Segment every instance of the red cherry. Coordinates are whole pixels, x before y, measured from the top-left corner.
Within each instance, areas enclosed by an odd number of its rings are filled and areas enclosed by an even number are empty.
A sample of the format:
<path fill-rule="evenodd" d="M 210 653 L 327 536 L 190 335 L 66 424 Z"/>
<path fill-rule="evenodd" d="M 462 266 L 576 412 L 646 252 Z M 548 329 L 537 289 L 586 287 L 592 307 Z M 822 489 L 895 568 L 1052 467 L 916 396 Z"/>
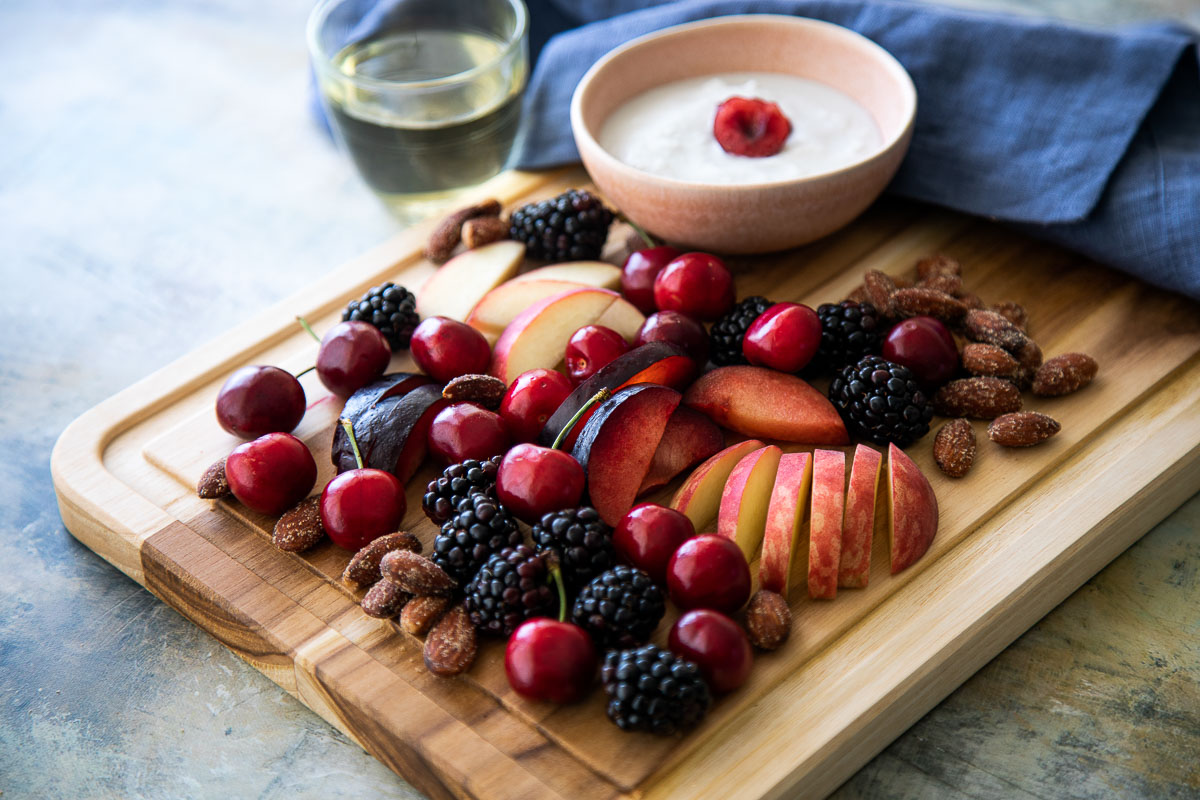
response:
<path fill-rule="evenodd" d="M 809 363 L 819 348 L 822 330 L 820 320 L 815 311 L 808 306 L 786 302 L 772 305 L 751 324 L 743 339 L 743 352 L 749 362 L 754 365 L 768 367 L 785 372 L 797 372 Z"/>
<path fill-rule="evenodd" d="M 654 281 L 660 271 L 672 260 L 682 253 L 678 249 L 667 246 L 658 246 L 635 251 L 628 256 L 622 269 L 621 288 L 626 299 L 644 313 L 648 314 L 655 310 L 654 291 Z"/>
<path fill-rule="evenodd" d="M 678 619 L 669 634 L 669 649 L 676 654 L 694 662 L 699 666 L 711 689 L 720 693 L 732 691 L 740 687 L 749 676 L 753 663 L 752 651 L 748 640 L 741 627 L 726 615 L 709 609 L 697 609 L 686 612 Z"/>
<path fill-rule="evenodd" d="M 597 666 L 596 650 L 588 633 L 576 625 L 546 618 L 538 618 L 524 622 L 509 639 L 505 653 L 505 670 L 511 687 L 519 694 L 530 699 L 561 703 L 575 702 L 586 695 L 594 679 Z"/>
<path fill-rule="evenodd" d="M 412 355 L 417 365 L 425 372 L 436 380 L 443 383 L 465 374 L 487 373 L 491 359 L 491 351 L 487 341 L 479 331 L 461 322 L 439 316 L 425 319 L 414 330 L 410 345 Z"/>
<path fill-rule="evenodd" d="M 584 469 L 576 459 L 567 452 L 526 443 L 517 445 L 506 453 L 497 471 L 497 491 L 499 500 L 519 519 L 532 524 L 549 512 L 573 507 L 579 504 L 586 481 Z"/>
<path fill-rule="evenodd" d="M 538 368 L 524 372 L 517 376 L 507 390 L 501 402 L 499 412 L 506 421 L 515 441 L 522 442 L 536 441 L 549 417 L 573 391 L 571 381 L 563 374 L 550 369 Z"/>
<path fill-rule="evenodd" d="M 471 403 L 459 403 L 445 407 L 434 417 L 428 432 L 428 441 L 431 452 L 437 458 L 448 464 L 456 463 L 466 459 L 483 460 L 505 452 L 511 444 L 511 438 L 506 424 L 500 415 Z"/>
<path fill-rule="evenodd" d="M 882 349 L 884 358 L 909 368 L 918 380 L 931 384 L 942 384 L 955 374 L 959 364 L 958 352 L 952 335 L 943 323 L 931 317 L 919 316 L 904 320 L 892 327 L 885 337 Z"/>
<path fill-rule="evenodd" d="M 636 506 L 625 515 L 615 528 L 613 534 L 613 544 L 617 555 L 623 562 L 643 570 L 660 586 L 666 582 L 667 566 L 678 547 L 696 534 L 690 518 L 675 510 L 653 503 L 644 503 Z"/>
<path fill-rule="evenodd" d="M 289 433 L 269 433 L 252 441 L 241 444 L 231 452 L 226 461 L 226 476 L 234 496 L 246 506 L 263 514 L 278 515 L 291 508 L 308 495 L 316 482 L 317 470 L 312 454 L 304 443 Z"/>
<path fill-rule="evenodd" d="M 357 551 L 378 537 L 398 530 L 406 510 L 406 500 L 404 486 L 394 475 L 379 469 L 365 468 L 343 472 L 332 479 L 323 490 L 320 501 L 321 523 L 335 544 L 350 551 Z"/>
<path fill-rule="evenodd" d="M 306 397 L 303 389 L 296 377 L 286 371 L 274 366 L 246 366 L 234 372 L 223 385 L 216 399 L 216 416 L 222 428 L 233 435 L 253 439 L 270 432 L 289 432 L 297 426 L 305 413 Z"/>
<path fill-rule="evenodd" d="M 658 309 L 678 311 L 706 321 L 713 321 L 733 308 L 735 297 L 732 277 L 721 258 L 705 253 L 694 252 L 681 255 L 671 261 L 656 277 L 654 285 L 655 302 Z"/>
<path fill-rule="evenodd" d="M 792 129 L 791 123 L 776 104 L 758 99 L 731 97 L 719 106 L 714 121 L 713 134 L 724 151 L 734 155 L 753 157 L 764 157 L 774 155 L 781 151 Z"/>
<path fill-rule="evenodd" d="M 368 323 L 359 321 L 346 321 L 337 324 L 327 332 L 321 341 L 316 361 L 316 371 L 322 383 L 333 393 L 342 397 L 348 397 L 360 388 L 383 374 L 391 358 L 391 348 L 379 329 Z"/>
<path fill-rule="evenodd" d="M 655 341 L 664 341 L 678 346 L 702 368 L 708 361 L 710 343 L 708 334 L 701 323 L 691 317 L 676 311 L 659 311 L 648 316 L 639 329 L 635 341 L 635 347 Z"/>
<path fill-rule="evenodd" d="M 598 370 L 629 350 L 629 345 L 619 333 L 607 327 L 596 325 L 588 325 L 578 329 L 570 338 L 565 349 L 565 361 L 568 373 L 576 385 L 590 377 Z"/>
<path fill-rule="evenodd" d="M 667 584 L 671 600 L 682 609 L 705 608 L 731 613 L 742 607 L 749 598 L 751 585 L 749 567 L 738 545 L 726 538 L 712 534 L 705 534 L 685 541 L 672 556 L 667 569 Z"/>

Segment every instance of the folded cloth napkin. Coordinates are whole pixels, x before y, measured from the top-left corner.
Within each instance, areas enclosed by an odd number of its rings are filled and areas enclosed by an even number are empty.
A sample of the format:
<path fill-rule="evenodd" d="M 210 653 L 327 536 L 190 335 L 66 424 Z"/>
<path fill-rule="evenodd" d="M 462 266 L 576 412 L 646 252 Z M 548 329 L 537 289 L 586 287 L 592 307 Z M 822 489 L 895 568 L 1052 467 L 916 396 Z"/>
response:
<path fill-rule="evenodd" d="M 792 14 L 834 22 L 861 33 L 889 50 L 910 72 L 918 92 L 918 109 L 911 149 L 888 190 L 895 194 L 1003 221 L 1154 283 L 1200 299 L 1200 73 L 1196 31 L 1167 24 L 1111 30 L 1075 27 L 1038 19 L 977 13 L 933 5 L 880 0 L 529 0 L 531 18 L 581 26 L 551 37 L 541 49 L 526 97 L 526 128 L 517 164 L 530 169 L 577 161 L 568 112 L 571 95 L 586 70 L 607 51 L 639 35 L 691 20 L 742 13 Z"/>

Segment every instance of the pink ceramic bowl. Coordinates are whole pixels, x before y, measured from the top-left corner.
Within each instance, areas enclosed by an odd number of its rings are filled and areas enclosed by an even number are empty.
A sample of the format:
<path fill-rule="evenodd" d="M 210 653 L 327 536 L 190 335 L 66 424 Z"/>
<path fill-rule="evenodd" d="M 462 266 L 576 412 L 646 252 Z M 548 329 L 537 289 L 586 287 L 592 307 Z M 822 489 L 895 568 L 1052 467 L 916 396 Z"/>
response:
<path fill-rule="evenodd" d="M 635 39 L 604 56 L 586 74 L 574 93 L 571 108 L 572 131 L 585 167 L 602 193 L 635 223 L 668 242 L 723 253 L 752 253 L 782 250 L 818 239 L 848 224 L 877 198 L 897 170 L 911 140 L 917 95 L 909 75 L 889 53 L 861 35 L 831 23 L 789 16 L 742 14 L 676 26 Z M 882 134 L 882 148 L 862 161 L 831 172 L 790 180 L 731 186 L 687 182 L 656 176 L 622 163 L 600 146 L 596 137 L 607 116 L 629 98 L 665 83 L 710 74 L 741 71 L 783 72 L 824 83 L 849 95 L 872 114 Z"/>

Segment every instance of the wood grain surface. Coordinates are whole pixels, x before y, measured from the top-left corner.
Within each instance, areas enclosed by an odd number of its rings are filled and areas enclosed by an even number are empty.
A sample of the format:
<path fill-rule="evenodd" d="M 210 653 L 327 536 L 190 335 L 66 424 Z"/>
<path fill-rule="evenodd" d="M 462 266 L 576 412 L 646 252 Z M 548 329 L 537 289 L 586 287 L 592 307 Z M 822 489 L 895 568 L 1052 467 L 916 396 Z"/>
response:
<path fill-rule="evenodd" d="M 336 581 L 349 555 L 328 544 L 307 557 L 279 554 L 266 541 L 272 521 L 225 502 L 213 508 L 190 491 L 203 469 L 235 445 L 210 416 L 212 397 L 227 371 L 246 362 L 301 367 L 313 348 L 292 321 L 296 312 L 326 326 L 349 298 L 385 279 L 416 287 L 432 269 L 417 255 L 422 231 L 404 234 L 94 410 L 66 431 L 53 465 L 69 529 L 432 796 L 606 796 L 637 791 L 656 796 L 700 796 L 719 785 L 729 797 L 827 793 L 911 722 L 1200 485 L 1200 402 L 1195 399 L 1200 322 L 1193 304 L 994 226 L 948 213 L 884 203 L 845 231 L 810 247 L 777 256 L 733 260 L 740 296 L 758 293 L 816 304 L 845 296 L 869 267 L 906 275 L 918 258 L 940 250 L 962 261 L 968 287 L 989 300 L 1015 299 L 1029 308 L 1032 333 L 1048 355 L 1081 348 L 1101 363 L 1101 377 L 1084 393 L 1035 405 L 1064 422 L 1064 433 L 1033 451 L 1007 451 L 982 441 L 980 463 L 965 481 L 953 483 L 936 472 L 925 440 L 910 452 L 935 483 L 943 509 L 939 535 L 926 559 L 894 578 L 877 558 L 870 586 L 825 604 L 791 596 L 799 636 L 781 651 L 760 658 L 748 686 L 721 701 L 701 728 L 681 740 L 623 734 L 604 720 L 599 693 L 580 706 L 553 708 L 521 701 L 507 688 L 496 642 L 466 678 L 442 682 L 423 673 L 417 642 L 361 615 L 351 594 Z M 314 381 L 305 381 L 311 407 L 298 434 L 311 444 L 326 479 L 332 472 L 325 456 L 337 409 Z M 553 194 L 584 177 L 571 172 L 546 176 L 513 175 L 504 199 Z M 409 526 L 430 545 L 434 528 L 420 513 L 421 485 L 435 470 L 429 468 L 409 486 Z M 1128 445 L 1138 438 L 1156 443 L 1150 460 Z M 609 257 L 621 256 L 620 233 Z"/>

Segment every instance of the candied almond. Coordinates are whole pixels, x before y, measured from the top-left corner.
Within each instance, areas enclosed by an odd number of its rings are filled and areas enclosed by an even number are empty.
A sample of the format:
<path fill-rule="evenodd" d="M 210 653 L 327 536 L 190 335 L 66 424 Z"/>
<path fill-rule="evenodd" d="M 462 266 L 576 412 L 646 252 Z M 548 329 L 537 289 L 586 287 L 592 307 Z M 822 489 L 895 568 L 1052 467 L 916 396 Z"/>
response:
<path fill-rule="evenodd" d="M 428 259 L 437 264 L 443 263 L 449 259 L 462 238 L 462 229 L 465 222 L 473 218 L 486 216 L 495 217 L 500 214 L 501 208 L 499 201 L 491 198 L 478 204 L 460 209 L 452 213 L 442 220 L 431 235 L 426 245 L 425 254 Z"/>
<path fill-rule="evenodd" d="M 1005 378 L 1015 378 L 1019 369 L 1019 365 L 1016 359 L 1004 349 L 994 345 L 977 342 L 969 342 L 963 348 L 961 354 L 961 362 L 964 369 L 975 376 L 989 376 Z"/>
<path fill-rule="evenodd" d="M 896 311 L 894 306 L 893 297 L 897 290 L 896 284 L 891 277 L 877 270 L 868 270 L 864 275 L 863 289 L 868 299 L 883 316 L 894 316 Z"/>
<path fill-rule="evenodd" d="M 383 556 L 380 563 L 382 576 L 394 582 L 403 590 L 413 595 L 419 596 L 449 593 L 457 587 L 457 583 L 436 563 L 412 551 L 400 549 L 390 551 Z"/>
<path fill-rule="evenodd" d="M 499 407 L 507 388 L 506 384 L 499 379 L 490 375 L 476 374 L 467 374 L 456 377 L 449 381 L 443 389 L 442 394 L 445 399 L 452 402 L 472 402 L 493 410 Z"/>
<path fill-rule="evenodd" d="M 960 300 L 969 310 L 974 309 L 984 309 L 984 304 L 981 298 L 972 292 L 962 291 L 955 294 L 956 298 Z"/>
<path fill-rule="evenodd" d="M 971 309 L 966 314 L 964 321 L 964 329 L 969 340 L 996 345 L 1015 355 L 1021 351 L 1028 339 L 1024 333 L 1007 318 L 993 311 L 977 309 Z"/>
<path fill-rule="evenodd" d="M 847 295 L 846 299 L 858 303 L 870 302 L 864 287 L 860 284 Z"/>
<path fill-rule="evenodd" d="M 361 602 L 362 610 L 369 616 L 376 618 L 391 618 L 400 613 L 411 596 L 390 580 L 384 579 L 375 583 L 364 596 Z"/>
<path fill-rule="evenodd" d="M 448 677 L 460 674 L 470 668 L 475 659 L 477 651 L 477 633 L 463 605 L 459 603 L 445 613 L 430 631 L 424 646 L 424 662 L 431 673 L 443 677 Z"/>
<path fill-rule="evenodd" d="M 401 628 L 407 633 L 418 636 L 426 634 L 438 620 L 451 604 L 451 598 L 447 596 L 432 595 L 413 598 L 405 605 L 400 617 Z"/>
<path fill-rule="evenodd" d="M 767 590 L 759 590 L 754 596 L 747 607 L 745 617 L 745 626 L 751 643 L 760 649 L 775 650 L 789 638 L 792 622 L 792 616 L 787 602 L 780 594 Z"/>
<path fill-rule="evenodd" d="M 397 532 L 378 537 L 359 550 L 352 558 L 342 574 L 342 580 L 363 587 L 370 586 L 381 579 L 380 567 L 383 556 L 392 551 L 403 549 L 418 553 L 422 552 L 422 544 L 416 536 L 408 532 Z"/>
<path fill-rule="evenodd" d="M 969 421 L 964 418 L 957 418 L 945 423 L 938 431 L 933 442 L 933 453 L 936 464 L 946 475 L 956 478 L 964 477 L 973 466 L 977 449 L 976 435 Z"/>
<path fill-rule="evenodd" d="M 1026 447 L 1036 445 L 1049 439 L 1061 430 L 1060 424 L 1054 419 L 1042 413 L 1029 411 L 1001 415 L 988 425 L 988 436 L 995 443 L 1009 447 Z"/>
<path fill-rule="evenodd" d="M 1094 359 L 1083 353 L 1074 352 L 1058 355 L 1044 362 L 1037 370 L 1032 379 L 1032 390 L 1035 395 L 1047 397 L 1069 394 L 1089 384 L 1098 372 L 1098 364 Z"/>
<path fill-rule="evenodd" d="M 510 230 L 508 223 L 497 216 L 482 216 L 467 220 L 463 225 L 461 234 L 463 243 L 468 249 L 474 249 L 509 238 Z"/>
<path fill-rule="evenodd" d="M 1020 305 L 1014 302 L 1006 301 L 992 306 L 991 310 L 1006 318 L 1022 331 L 1027 333 L 1028 327 L 1028 315 L 1025 309 Z"/>
<path fill-rule="evenodd" d="M 943 254 L 937 254 L 919 260 L 916 265 L 916 270 L 919 277 L 924 280 L 937 275 L 961 276 L 961 266 L 958 261 Z"/>
<path fill-rule="evenodd" d="M 937 290 L 955 297 L 962 291 L 963 285 L 962 280 L 960 276 L 946 273 L 937 273 L 921 279 L 915 284 L 919 287 Z"/>
<path fill-rule="evenodd" d="M 231 491 L 225 471 L 226 459 L 222 458 L 207 468 L 197 485 L 197 493 L 200 498 L 207 499 L 217 499 L 230 495 Z"/>
<path fill-rule="evenodd" d="M 916 316 L 921 315 L 930 316 L 950 324 L 958 323 L 968 311 L 963 303 L 944 291 L 928 288 L 915 287 L 897 290 L 891 298 L 898 312 L 906 316 Z"/>
<path fill-rule="evenodd" d="M 939 415 L 953 417 L 969 417 L 979 419 L 990 419 L 1021 409 L 1021 398 L 1019 388 L 1009 381 L 993 377 L 973 377 L 953 381 L 941 387 L 934 396 L 934 409 Z"/>
<path fill-rule="evenodd" d="M 325 535 L 319 508 L 320 496 L 316 495 L 305 499 L 281 516 L 274 527 L 272 535 L 272 542 L 278 549 L 288 552 L 302 552 L 316 545 Z"/>

